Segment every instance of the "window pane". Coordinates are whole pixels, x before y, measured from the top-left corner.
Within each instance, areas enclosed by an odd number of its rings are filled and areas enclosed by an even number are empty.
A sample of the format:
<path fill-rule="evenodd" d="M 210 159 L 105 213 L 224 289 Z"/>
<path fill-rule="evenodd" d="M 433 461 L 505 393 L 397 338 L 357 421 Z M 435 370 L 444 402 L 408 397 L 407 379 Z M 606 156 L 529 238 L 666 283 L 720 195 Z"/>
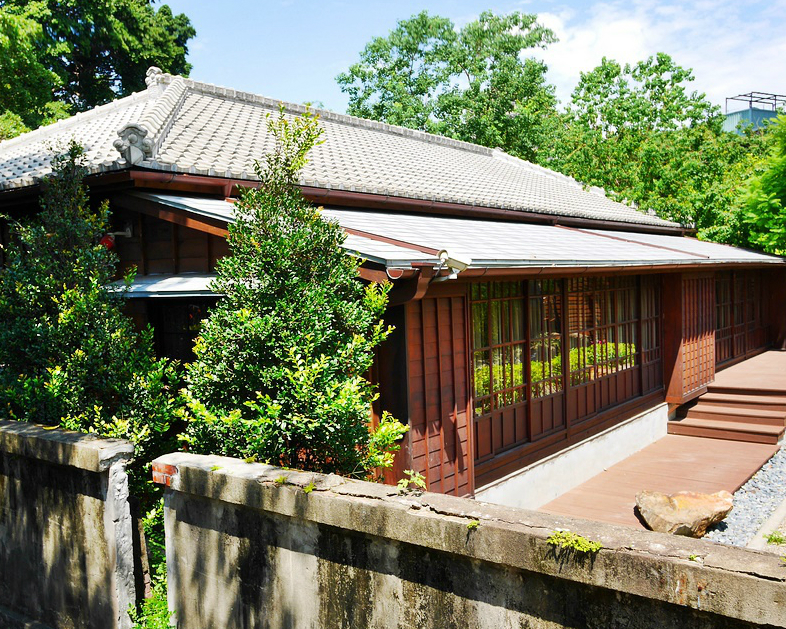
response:
<path fill-rule="evenodd" d="M 512 351 L 513 377 L 513 386 L 518 387 L 524 385 L 524 380 L 525 376 L 524 369 L 524 345 L 522 344 L 513 346 Z"/>
<path fill-rule="evenodd" d="M 472 318 L 473 338 L 474 348 L 480 348 L 488 346 L 488 323 L 487 302 L 480 302 L 472 305 Z"/>
<path fill-rule="evenodd" d="M 484 351 L 474 352 L 474 371 L 475 393 L 476 397 L 481 397 L 490 394 L 489 365 L 488 352 Z"/>
<path fill-rule="evenodd" d="M 511 308 L 512 340 L 513 342 L 525 340 L 524 315 L 524 299 L 516 299 L 511 302 Z"/>
<path fill-rule="evenodd" d="M 492 380 L 491 385 L 494 391 L 498 391 L 504 388 L 503 357 L 503 348 L 496 348 L 492 350 Z"/>
<path fill-rule="evenodd" d="M 503 326 L 502 311 L 503 304 L 499 301 L 491 301 L 491 308 L 490 322 L 491 328 L 491 345 L 498 345 L 502 343 Z"/>

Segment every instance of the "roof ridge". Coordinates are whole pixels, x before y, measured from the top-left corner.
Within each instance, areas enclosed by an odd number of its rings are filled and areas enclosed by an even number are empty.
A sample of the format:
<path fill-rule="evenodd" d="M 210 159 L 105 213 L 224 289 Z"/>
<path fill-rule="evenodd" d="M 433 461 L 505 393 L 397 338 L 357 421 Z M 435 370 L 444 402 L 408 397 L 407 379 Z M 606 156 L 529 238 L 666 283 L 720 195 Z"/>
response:
<path fill-rule="evenodd" d="M 157 73 L 153 79 L 160 84 L 170 84 L 179 79 L 185 82 L 188 87 L 204 94 L 221 96 L 228 99 L 274 107 L 282 105 L 288 113 L 304 114 L 307 110 L 319 115 L 321 119 L 357 127 L 380 131 L 396 135 L 415 139 L 488 156 L 492 156 L 494 149 L 469 142 L 422 131 L 358 117 L 272 98 L 250 92 L 243 91 L 165 73 Z"/>
<path fill-rule="evenodd" d="M 176 116 L 185 99 L 187 89 L 185 81 L 181 76 L 175 76 L 161 92 L 159 88 L 159 78 L 163 73 L 158 67 L 152 67 L 147 70 L 146 82 L 149 92 L 160 92 L 152 106 L 139 121 L 126 123 L 117 133 L 119 137 L 112 143 L 128 164 L 134 165 L 146 160 L 154 159 Z"/>
<path fill-rule="evenodd" d="M 98 117 L 108 112 L 122 108 L 136 101 L 149 98 L 148 90 L 144 90 L 96 107 L 83 112 L 79 112 L 66 118 L 24 133 L 16 137 L 0 141 L 0 152 L 4 149 L 38 139 L 45 139 L 63 130 L 88 120 Z"/>

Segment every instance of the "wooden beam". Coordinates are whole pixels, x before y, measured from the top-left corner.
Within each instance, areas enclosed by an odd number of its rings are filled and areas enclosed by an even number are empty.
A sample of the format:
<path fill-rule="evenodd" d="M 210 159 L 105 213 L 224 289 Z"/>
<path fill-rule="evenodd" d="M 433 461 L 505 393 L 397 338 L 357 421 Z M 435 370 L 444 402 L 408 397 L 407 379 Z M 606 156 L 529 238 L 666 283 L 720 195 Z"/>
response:
<path fill-rule="evenodd" d="M 196 217 L 188 212 L 144 199 L 134 198 L 123 196 L 114 196 L 111 201 L 112 205 L 128 210 L 145 214 L 178 225 L 225 238 L 228 234 L 225 221 L 203 217 Z"/>

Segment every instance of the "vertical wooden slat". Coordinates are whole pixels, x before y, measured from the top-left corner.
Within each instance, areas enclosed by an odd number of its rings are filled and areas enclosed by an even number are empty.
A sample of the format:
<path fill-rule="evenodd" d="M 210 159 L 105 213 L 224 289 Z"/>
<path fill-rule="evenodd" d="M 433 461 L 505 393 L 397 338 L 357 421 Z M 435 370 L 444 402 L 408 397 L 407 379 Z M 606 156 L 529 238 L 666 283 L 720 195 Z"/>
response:
<path fill-rule="evenodd" d="M 408 343 L 412 350 L 410 358 L 411 370 L 410 402 L 411 442 L 414 467 L 425 476 L 430 490 L 460 495 L 470 495 L 474 490 L 472 471 L 473 442 L 468 377 L 468 347 L 469 331 L 467 327 L 466 300 L 462 297 L 435 297 L 408 304 L 409 318 L 420 324 L 408 325 Z"/>

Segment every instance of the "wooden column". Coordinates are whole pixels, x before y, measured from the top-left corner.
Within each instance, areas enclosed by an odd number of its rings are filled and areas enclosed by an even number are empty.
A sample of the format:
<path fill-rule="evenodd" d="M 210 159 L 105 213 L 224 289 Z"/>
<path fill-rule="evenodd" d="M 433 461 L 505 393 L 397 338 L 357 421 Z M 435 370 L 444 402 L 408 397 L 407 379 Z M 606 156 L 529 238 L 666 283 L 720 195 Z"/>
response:
<path fill-rule="evenodd" d="M 714 275 L 710 273 L 697 274 L 670 274 L 665 276 L 663 286 L 664 332 L 664 380 L 667 403 L 682 404 L 702 394 L 708 384 L 714 380 L 715 370 L 715 306 Z"/>

